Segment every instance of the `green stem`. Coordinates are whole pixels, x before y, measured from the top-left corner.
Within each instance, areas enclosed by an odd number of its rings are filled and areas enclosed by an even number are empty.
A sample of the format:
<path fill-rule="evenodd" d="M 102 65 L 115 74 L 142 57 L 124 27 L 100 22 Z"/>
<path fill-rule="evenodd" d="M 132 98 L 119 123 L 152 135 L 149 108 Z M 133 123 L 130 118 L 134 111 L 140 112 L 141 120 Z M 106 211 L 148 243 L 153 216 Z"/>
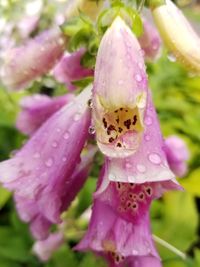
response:
<path fill-rule="evenodd" d="M 142 13 L 141 12 L 144 6 L 145 2 L 145 0 L 141 0 L 141 1 L 138 7 L 138 13 Z"/>
<path fill-rule="evenodd" d="M 172 245 L 162 239 L 155 235 L 153 235 L 153 238 L 155 242 L 161 245 L 171 251 L 184 260 L 188 259 L 187 258 L 187 255 Z"/>

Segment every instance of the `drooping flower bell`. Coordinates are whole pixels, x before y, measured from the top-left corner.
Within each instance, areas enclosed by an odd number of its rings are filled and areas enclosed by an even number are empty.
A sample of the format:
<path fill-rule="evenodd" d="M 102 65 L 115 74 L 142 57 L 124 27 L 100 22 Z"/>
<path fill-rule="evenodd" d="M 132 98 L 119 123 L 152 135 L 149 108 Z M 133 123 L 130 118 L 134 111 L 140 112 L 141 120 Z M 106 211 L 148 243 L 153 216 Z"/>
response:
<path fill-rule="evenodd" d="M 161 39 L 157 30 L 149 21 L 143 18 L 142 20 L 143 22 L 143 34 L 138 38 L 141 48 L 143 49 L 144 53 L 145 60 L 149 61 L 150 60 L 154 60 L 158 58 L 161 53 Z"/>
<path fill-rule="evenodd" d="M 184 140 L 177 136 L 173 135 L 165 139 L 165 143 L 164 141 L 165 146 L 164 148 L 167 156 L 167 160 L 170 167 L 174 174 L 180 177 L 184 176 L 187 172 L 188 167 L 187 165 L 187 161 L 188 161 L 190 156 L 188 148 Z"/>
<path fill-rule="evenodd" d="M 73 84 L 73 80 L 74 81 L 93 75 L 93 71 L 92 69 L 84 68 L 81 64 L 81 59 L 84 53 L 85 53 L 85 49 L 81 48 L 80 50 L 71 54 L 69 53 L 65 54 L 58 63 L 55 67 L 53 71 L 53 74 L 56 79 L 57 80 L 62 83 L 65 83 L 68 89 L 72 90 L 76 88 Z"/>
<path fill-rule="evenodd" d="M 33 252 L 41 261 L 45 262 L 49 260 L 55 250 L 56 251 L 64 242 L 63 234 L 59 232 L 57 232 L 52 234 L 45 240 L 36 241 L 33 247 Z"/>
<path fill-rule="evenodd" d="M 17 200 L 17 206 L 20 215 L 23 220 L 33 223 L 32 232 L 36 238 L 46 238 L 48 228 L 51 223 L 56 223 L 60 222 L 60 214 L 69 202 L 68 199 L 78 191 L 74 189 L 78 186 L 74 185 L 74 177 L 79 176 L 81 182 L 83 174 L 80 176 L 75 168 L 80 160 L 80 154 L 88 137 L 88 128 L 90 124 L 90 112 L 88 108 L 87 103 L 91 96 L 91 86 L 89 86 L 72 102 L 68 104 L 58 111 L 44 123 L 19 152 L 11 159 L 0 163 L 0 181 L 4 187 L 14 191 L 15 196 Z M 44 229 L 47 229 L 45 234 Z"/>
<path fill-rule="evenodd" d="M 62 56 L 65 46 L 65 39 L 59 28 L 54 28 L 43 32 L 33 39 L 27 41 L 24 45 L 10 49 L 4 53 L 4 63 L 1 69 L 1 79 L 3 83 L 8 89 L 12 90 L 16 90 L 25 88 L 31 82 L 35 79 L 48 72 Z"/>
<path fill-rule="evenodd" d="M 131 183 L 110 182 L 103 192 L 97 191 L 95 194 L 95 198 L 89 228 L 84 238 L 78 245 L 76 249 L 83 251 L 87 250 L 91 250 L 96 253 L 105 257 L 112 267 L 119 266 L 137 266 L 135 262 L 146 262 L 146 266 L 152 266 L 150 262 L 158 264 L 154 266 L 161 266 L 160 259 L 154 246 L 151 234 L 149 216 L 149 208 L 152 200 L 161 196 L 164 191 L 167 190 L 176 189 L 177 187 L 173 182 L 169 181 L 163 181 L 165 182 L 145 183 L 139 185 Z M 108 182 L 109 170 L 107 167 L 108 162 L 106 162 L 100 176 L 100 183 L 99 187 L 102 187 L 101 183 L 105 184 Z M 147 264 L 149 259 L 149 264 Z"/>
<path fill-rule="evenodd" d="M 18 115 L 16 122 L 16 126 L 18 130 L 19 130 L 23 133 L 28 135 L 32 135 L 47 119 L 66 104 L 74 99 L 74 95 L 72 94 L 67 94 L 63 96 L 55 97 L 52 98 L 48 96 L 39 94 L 35 94 L 37 95 L 28 96 L 24 97 L 20 102 L 20 106 L 22 110 L 20 112 Z"/>
<path fill-rule="evenodd" d="M 183 14 L 176 6 L 171 0 L 166 0 L 165 3 L 157 6 L 151 6 L 151 0 L 150 5 L 152 9 L 152 13 L 154 20 L 165 43 L 169 50 L 177 59 L 179 61 L 187 67 L 192 71 L 200 75 L 200 38 L 194 30 Z"/>
<path fill-rule="evenodd" d="M 97 142 L 100 149 L 105 155 L 112 157 L 126 157 L 134 153 L 138 148 L 144 127 L 143 118 L 146 101 L 148 87 L 147 86 L 147 78 L 142 51 L 136 38 L 129 28 L 121 18 L 117 17 L 103 37 L 98 50 L 95 72 L 93 94 L 93 118 Z"/>

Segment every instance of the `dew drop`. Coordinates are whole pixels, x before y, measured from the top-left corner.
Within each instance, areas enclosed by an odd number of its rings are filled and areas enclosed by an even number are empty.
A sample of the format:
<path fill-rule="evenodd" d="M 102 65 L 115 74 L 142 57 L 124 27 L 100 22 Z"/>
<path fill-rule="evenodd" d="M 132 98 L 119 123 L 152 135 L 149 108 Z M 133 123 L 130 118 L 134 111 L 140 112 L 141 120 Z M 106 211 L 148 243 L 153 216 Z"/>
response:
<path fill-rule="evenodd" d="M 53 164 L 53 160 L 54 159 L 50 158 L 45 162 L 45 164 L 47 167 L 51 167 Z"/>
<path fill-rule="evenodd" d="M 142 80 L 142 76 L 140 74 L 136 74 L 135 77 L 135 78 L 137 82 L 141 82 Z"/>
<path fill-rule="evenodd" d="M 56 128 L 56 132 L 59 132 L 57 133 L 61 132 L 61 129 L 60 128 Z"/>
<path fill-rule="evenodd" d="M 81 117 L 81 114 L 75 114 L 74 118 L 73 116 L 74 121 L 79 121 Z"/>
<path fill-rule="evenodd" d="M 140 164 L 139 163 L 136 167 L 139 172 L 141 173 L 145 173 L 146 171 L 146 167 L 144 165 Z"/>
<path fill-rule="evenodd" d="M 144 137 L 146 141 L 150 141 L 150 136 L 149 135 L 145 135 Z"/>
<path fill-rule="evenodd" d="M 123 80 L 119 80 L 118 83 L 118 85 L 121 85 L 125 82 Z"/>
<path fill-rule="evenodd" d="M 65 132 L 63 136 L 63 137 L 66 141 L 70 136 L 69 132 Z"/>
<path fill-rule="evenodd" d="M 171 53 L 169 53 L 167 57 L 169 60 L 169 61 L 174 62 L 176 61 L 176 57 Z"/>
<path fill-rule="evenodd" d="M 95 128 L 92 126 L 90 126 L 88 130 L 89 134 L 95 134 Z"/>
<path fill-rule="evenodd" d="M 127 167 L 129 170 L 132 166 L 132 164 L 128 162 L 125 164 L 126 169 Z"/>
<path fill-rule="evenodd" d="M 153 153 L 149 154 L 149 159 L 152 163 L 156 164 L 160 164 L 161 163 L 161 159 L 159 155 L 156 153 Z"/>
<path fill-rule="evenodd" d="M 52 147 L 56 148 L 58 145 L 58 143 L 57 142 L 53 142 L 52 145 Z"/>
<path fill-rule="evenodd" d="M 88 102 L 88 107 L 92 109 L 93 108 L 93 104 L 92 99 L 89 99 Z"/>
<path fill-rule="evenodd" d="M 66 162 L 67 158 L 65 157 L 63 157 L 62 160 L 64 162 Z"/>
<path fill-rule="evenodd" d="M 139 254 L 139 252 L 137 250 L 133 249 L 132 252 L 133 255 L 135 256 Z"/>
<path fill-rule="evenodd" d="M 147 116 L 144 121 L 147 126 L 150 126 L 152 123 L 152 118 L 149 116 Z"/>
<path fill-rule="evenodd" d="M 34 158 L 36 159 L 40 158 L 40 152 L 39 154 L 38 152 L 34 154 L 33 157 Z"/>

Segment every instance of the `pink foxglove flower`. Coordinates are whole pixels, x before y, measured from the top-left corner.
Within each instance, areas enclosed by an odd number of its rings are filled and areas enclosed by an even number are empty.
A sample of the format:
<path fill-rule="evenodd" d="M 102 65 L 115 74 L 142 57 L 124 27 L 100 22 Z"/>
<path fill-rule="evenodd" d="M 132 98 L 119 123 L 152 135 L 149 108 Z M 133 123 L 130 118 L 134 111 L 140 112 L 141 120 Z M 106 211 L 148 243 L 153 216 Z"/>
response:
<path fill-rule="evenodd" d="M 55 67 L 53 71 L 54 76 L 59 82 L 64 83 L 65 83 L 68 89 L 72 90 L 76 88 L 73 84 L 72 82 L 93 75 L 93 70 L 85 68 L 81 65 L 81 59 L 84 53 L 85 53 L 85 48 L 84 50 L 83 48 L 78 51 L 71 54 L 68 53 L 61 58 L 61 59 Z"/>
<path fill-rule="evenodd" d="M 47 119 L 62 107 L 75 98 L 73 94 L 68 94 L 63 96 L 55 97 L 52 98 L 45 95 L 37 94 L 36 95 L 28 96 L 25 97 L 21 99 L 20 105 L 22 109 L 17 118 L 16 125 L 17 129 L 21 131 L 23 133 L 28 135 L 32 135 Z"/>
<path fill-rule="evenodd" d="M 25 39 L 29 37 L 29 36 L 36 28 L 39 22 L 40 16 L 39 14 L 35 14 L 31 16 L 26 16 L 22 18 L 23 19 L 19 21 L 17 25 L 17 27 L 21 36 L 21 37 Z"/>
<path fill-rule="evenodd" d="M 157 27 L 164 42 L 168 48 L 171 53 L 175 56 L 180 63 L 184 65 L 194 72 L 200 75 L 200 38 L 189 23 L 184 15 L 178 7 L 170 0 L 165 0 L 162 4 L 154 6 L 156 2 L 154 1 L 150 1 L 150 7 L 152 2 L 152 14 Z"/>
<path fill-rule="evenodd" d="M 140 45 L 144 52 L 145 59 L 148 60 L 153 60 L 160 56 L 161 50 L 161 40 L 159 34 L 157 30 L 150 22 L 145 19 L 143 19 L 143 27 L 144 31 L 141 37 L 139 37 L 139 41 Z"/>
<path fill-rule="evenodd" d="M 102 39 L 99 49 L 96 62 L 94 83 L 93 98 L 93 117 L 96 134 L 97 142 L 100 149 L 104 154 L 110 157 L 126 157 L 136 152 L 139 146 L 144 128 L 144 124 L 143 120 L 148 88 L 144 62 L 142 50 L 139 45 L 138 41 L 129 28 L 120 17 L 117 17 Z"/>
<path fill-rule="evenodd" d="M 187 159 L 188 161 L 190 156 L 188 148 L 184 140 L 179 137 L 174 135 L 175 136 L 170 136 L 166 139 L 165 140 L 164 145 L 165 143 L 165 150 L 167 157 L 168 162 L 171 169 L 178 177 L 180 177 L 184 176 L 187 172 Z"/>
<path fill-rule="evenodd" d="M 149 208 L 152 200 L 161 196 L 165 190 L 175 189 L 179 188 L 175 184 L 169 181 L 164 182 L 136 184 L 130 183 L 110 182 L 106 189 L 102 192 L 96 191 L 91 220 L 89 225 L 89 229 L 83 239 L 76 248 L 81 251 L 90 250 L 105 257 L 110 262 L 110 266 L 117 266 L 121 263 L 119 266 L 126 266 L 125 264 L 131 262 L 130 266 L 136 266 L 135 262 L 139 261 L 144 262 L 149 260 L 144 260 L 145 257 L 150 258 L 149 263 L 152 257 L 156 259 L 151 261 L 157 262 L 157 266 L 161 266 L 159 258 L 152 239 L 150 227 L 149 214 Z M 108 173 L 109 171 L 105 165 L 100 177 L 100 183 L 108 183 L 103 180 L 108 180 Z M 147 267 L 152 265 L 143 265 Z"/>
<path fill-rule="evenodd" d="M 33 249 L 34 254 L 37 255 L 40 260 L 44 262 L 48 261 L 51 257 L 54 251 L 56 251 L 64 242 L 63 234 L 58 232 L 52 234 L 45 240 L 38 241 L 34 244 Z"/>
<path fill-rule="evenodd" d="M 139 146 L 136 152 L 132 155 L 123 159 L 118 158 L 113 158 L 109 160 L 108 169 L 109 167 L 109 180 L 114 181 L 134 183 L 156 182 L 157 181 L 172 180 L 176 183 L 174 175 L 170 169 L 167 159 L 166 154 L 164 147 L 163 140 L 157 116 L 152 100 L 150 90 L 148 93 L 146 109 L 144 113 L 144 129 Z"/>
<path fill-rule="evenodd" d="M 73 177 L 74 170 L 80 160 L 80 154 L 88 136 L 88 128 L 90 124 L 90 112 L 87 105 L 88 100 L 91 96 L 91 85 L 72 102 L 62 108 L 46 121 L 19 152 L 11 159 L 0 163 L 0 180 L 6 188 L 14 191 L 16 197 L 21 200 L 26 199 L 29 204 L 35 207 L 31 212 L 35 210 L 36 214 L 28 216 L 27 221 L 31 222 L 36 219 L 44 218 L 52 223 L 56 223 L 60 222 L 60 211 L 66 207 L 67 200 L 73 193 L 73 187 L 69 189 L 71 192 L 66 197 L 67 187 L 70 183 L 70 177 Z M 45 223 L 37 222 L 36 227 L 41 228 L 39 227 Z M 27 216 L 23 214 L 21 217 Z"/>
<path fill-rule="evenodd" d="M 4 64 L 1 69 L 1 77 L 2 81 L 7 88 L 11 90 L 16 90 L 24 88 L 33 80 L 48 72 L 55 64 L 59 60 L 63 53 L 65 45 L 65 41 L 63 36 L 61 32 L 58 28 L 53 28 L 55 29 L 48 30 L 42 33 L 33 39 L 28 41 L 23 45 L 19 47 L 13 48 L 5 53 L 4 58 Z"/>

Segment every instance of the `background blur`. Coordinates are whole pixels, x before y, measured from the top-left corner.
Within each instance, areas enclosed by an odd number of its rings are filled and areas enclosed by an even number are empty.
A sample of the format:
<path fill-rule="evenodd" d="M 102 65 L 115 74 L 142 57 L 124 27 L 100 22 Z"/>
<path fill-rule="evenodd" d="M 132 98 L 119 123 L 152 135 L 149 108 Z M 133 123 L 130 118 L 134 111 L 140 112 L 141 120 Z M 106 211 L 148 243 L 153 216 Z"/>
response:
<path fill-rule="evenodd" d="M 151 211 L 153 233 L 187 254 L 187 259 L 183 260 L 162 246 L 158 246 L 159 251 L 165 267 L 200 267 L 200 146 L 200 78 L 188 73 L 163 50 L 163 55 L 156 63 L 148 64 L 148 69 L 150 84 L 153 94 L 154 102 L 160 119 L 163 135 L 166 137 L 172 134 L 176 134 L 183 138 L 189 146 L 191 157 L 189 164 L 189 172 L 186 177 L 179 180 L 186 192 L 178 192 L 168 193 L 161 199 L 154 202 Z M 86 267 L 105 266 L 104 262 L 89 253 L 83 254 L 75 252 L 71 249 L 82 236 L 87 226 L 87 220 L 79 216 L 91 205 L 92 194 L 95 189 L 97 176 L 101 158 L 99 157 L 91 174 L 84 187 L 68 211 L 64 216 L 66 220 L 66 243 L 55 253 L 50 261 L 42 264 L 31 252 L 33 241 L 29 233 L 27 225 L 18 220 L 11 194 L 4 189 L 0 187 L 0 267 L 38 267 L 42 266 L 49 267 Z M 35 27 L 30 35 L 32 36 L 56 23 L 61 24 L 64 18 L 62 13 L 66 6 L 66 0 L 37 0 L 33 1 L 19 0 L 0 0 L 0 57 L 5 49 L 20 43 L 27 38 L 26 27 L 22 25 L 28 23 L 22 20 L 28 17 L 35 17 L 37 22 Z M 27 139 L 15 129 L 15 121 L 19 108 L 18 102 L 25 95 L 35 92 L 51 95 L 58 95 L 67 90 L 56 82 L 48 75 L 33 84 L 31 88 L 23 92 L 9 93 L 0 83 L 0 160 L 4 160 L 11 156 Z M 179 0 L 178 4 L 182 6 L 186 14 L 200 34 L 200 1 Z"/>

